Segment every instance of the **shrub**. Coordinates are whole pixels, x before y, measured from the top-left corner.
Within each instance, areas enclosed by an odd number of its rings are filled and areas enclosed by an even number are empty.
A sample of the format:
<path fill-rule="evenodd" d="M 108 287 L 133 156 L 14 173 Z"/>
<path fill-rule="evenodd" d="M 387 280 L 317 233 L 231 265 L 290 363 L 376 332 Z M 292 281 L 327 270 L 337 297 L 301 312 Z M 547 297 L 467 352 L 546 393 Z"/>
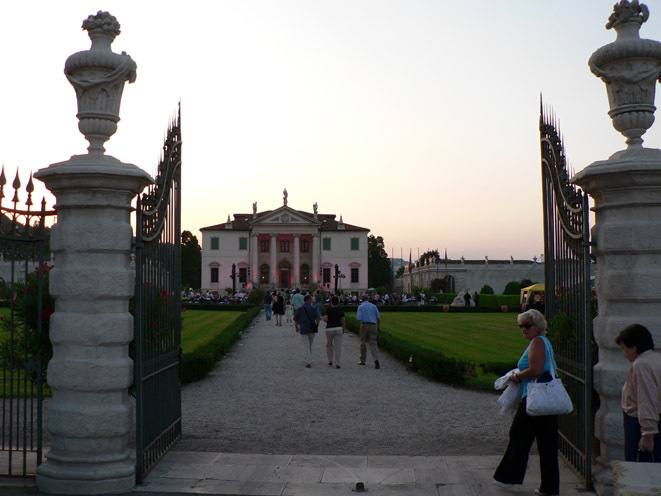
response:
<path fill-rule="evenodd" d="M 239 337 L 242 331 L 249 326 L 254 318 L 260 311 L 260 307 L 254 305 L 210 341 L 203 346 L 197 348 L 191 352 L 183 354 L 181 368 L 181 379 L 183 384 L 185 384 L 203 379 L 214 367 L 217 362 L 228 352 L 232 345 Z M 215 305 L 227 307 L 228 305 Z"/>
<path fill-rule="evenodd" d="M 511 281 L 506 284 L 503 294 L 508 295 L 520 295 L 521 288 L 521 284 L 519 282 L 515 281 Z"/>
<path fill-rule="evenodd" d="M 443 305 L 446 304 L 450 304 L 453 302 L 457 295 L 457 293 L 435 293 L 434 295 L 438 300 L 439 304 Z"/>
<path fill-rule="evenodd" d="M 254 305 L 261 305 L 263 302 L 266 292 L 263 290 L 258 288 L 254 288 L 250 293 L 248 297 L 249 304 L 250 303 Z"/>
<path fill-rule="evenodd" d="M 494 292 L 491 286 L 487 285 L 484 285 L 481 289 L 479 293 L 480 295 L 487 294 L 494 294 Z"/>
<path fill-rule="evenodd" d="M 504 375 L 515 367 L 516 364 L 512 362 L 493 362 L 489 363 L 485 363 L 479 364 L 484 373 L 493 373 L 500 377 Z"/>
<path fill-rule="evenodd" d="M 14 302 L 14 321 L 13 340 L 7 340 L 0 344 L 0 363 L 8 364 L 13 363 L 15 367 L 23 367 L 30 376 L 31 380 L 36 381 L 38 377 L 38 367 L 33 359 L 40 355 L 42 360 L 41 367 L 41 378 L 46 385 L 46 372 L 48 363 L 52 356 L 52 346 L 49 335 L 50 318 L 54 310 L 54 301 L 49 291 L 49 273 L 53 266 L 44 262 L 43 267 L 41 312 L 39 312 L 39 266 L 35 271 L 28 274 L 25 283 L 19 282 L 15 283 Z M 0 329 L 9 335 L 11 326 L 10 319 L 3 317 L 0 320 Z M 41 320 L 41 335 L 37 331 Z"/>
<path fill-rule="evenodd" d="M 492 307 L 497 308 L 499 311 L 501 306 L 505 305 L 517 312 L 520 308 L 520 295 L 500 295 L 486 294 L 484 295 L 480 295 L 479 300 L 479 306 Z"/>

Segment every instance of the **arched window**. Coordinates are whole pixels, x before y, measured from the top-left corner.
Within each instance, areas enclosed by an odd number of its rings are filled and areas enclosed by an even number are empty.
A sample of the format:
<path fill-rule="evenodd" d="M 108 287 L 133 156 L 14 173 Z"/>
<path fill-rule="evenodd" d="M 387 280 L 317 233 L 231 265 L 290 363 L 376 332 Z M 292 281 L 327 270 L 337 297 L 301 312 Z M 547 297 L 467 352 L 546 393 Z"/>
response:
<path fill-rule="evenodd" d="M 260 277 L 260 283 L 263 284 L 269 284 L 269 279 L 270 269 L 268 264 L 264 264 L 261 266 Z"/>
<path fill-rule="evenodd" d="M 300 268 L 301 285 L 302 284 L 309 284 L 310 280 L 309 281 L 310 269 L 308 264 L 302 264 Z"/>

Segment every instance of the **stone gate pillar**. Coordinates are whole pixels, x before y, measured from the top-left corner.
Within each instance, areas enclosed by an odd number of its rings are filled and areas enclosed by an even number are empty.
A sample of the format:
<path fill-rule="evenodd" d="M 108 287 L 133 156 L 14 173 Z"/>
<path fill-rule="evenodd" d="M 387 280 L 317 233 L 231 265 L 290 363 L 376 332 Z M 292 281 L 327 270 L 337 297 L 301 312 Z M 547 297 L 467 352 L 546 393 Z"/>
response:
<path fill-rule="evenodd" d="M 72 156 L 69 160 L 51 165 L 35 174 L 56 197 L 57 223 L 52 229 L 51 246 L 56 264 L 51 273 L 50 290 L 55 299 L 55 313 L 51 316 L 50 335 L 53 346 L 53 356 L 48 367 L 48 381 L 53 393 L 48 412 L 47 428 L 51 436 L 51 445 L 45 461 L 37 470 L 37 483 L 40 491 L 48 493 L 87 494 L 117 493 L 130 490 L 135 485 L 135 462 L 130 456 L 129 438 L 134 416 L 127 390 L 133 381 L 133 364 L 128 353 L 128 346 L 133 337 L 133 320 L 128 308 L 129 299 L 134 293 L 134 271 L 130 265 L 132 231 L 130 220 L 132 198 L 152 181 L 149 175 L 137 167 L 106 155 L 103 145 L 116 130 L 122 91 L 126 80 L 134 82 L 136 65 L 128 55 L 112 53 L 110 46 L 119 31 L 119 24 L 111 14 L 100 12 L 84 21 L 83 26 L 92 40 L 92 49 L 71 55 L 65 64 L 65 74 L 77 92 L 79 128 L 89 142 L 88 154 Z"/>
<path fill-rule="evenodd" d="M 598 49 L 589 60 L 590 69 L 606 83 L 613 126 L 626 137 L 628 147 L 605 160 L 592 163 L 571 180 L 582 187 L 594 200 L 595 224 L 592 230 L 597 262 L 596 287 L 598 302 L 598 316 L 594 322 L 593 332 L 599 348 L 599 360 L 594 369 L 594 386 L 600 397 L 600 407 L 596 415 L 595 434 L 600 442 L 600 453 L 593 475 L 596 491 L 604 496 L 613 494 L 611 462 L 624 457 L 622 417 L 620 395 L 630 364 L 623 356 L 614 338 L 624 327 L 638 322 L 650 330 L 659 348 L 661 341 L 661 150 L 643 148 L 641 137 L 654 121 L 654 96 L 656 81 L 661 73 L 661 42 L 639 39 L 638 30 L 649 14 L 646 6 L 622 2 L 616 5 L 606 27 L 617 30 L 617 41 Z"/>

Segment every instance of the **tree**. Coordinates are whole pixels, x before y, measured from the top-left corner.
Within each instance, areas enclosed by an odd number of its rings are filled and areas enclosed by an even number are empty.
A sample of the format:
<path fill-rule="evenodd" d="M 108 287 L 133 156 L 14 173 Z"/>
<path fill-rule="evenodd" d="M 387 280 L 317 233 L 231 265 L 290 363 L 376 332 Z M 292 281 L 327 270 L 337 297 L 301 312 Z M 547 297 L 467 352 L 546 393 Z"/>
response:
<path fill-rule="evenodd" d="M 440 260 L 440 255 L 437 249 L 435 250 L 430 250 L 423 253 L 420 257 L 419 261 L 421 266 L 424 265 L 428 265 L 434 263 L 438 260 Z"/>
<path fill-rule="evenodd" d="M 480 294 L 494 294 L 494 292 L 491 286 L 487 285 L 484 285 L 481 289 L 479 293 Z"/>
<path fill-rule="evenodd" d="M 190 231 L 184 230 L 181 235 L 181 282 L 184 289 L 190 288 L 199 289 L 201 286 L 201 248 L 197 239 Z"/>
<path fill-rule="evenodd" d="M 384 239 L 380 236 L 376 237 L 369 234 L 368 241 L 368 281 L 369 287 L 374 287 L 383 286 L 390 289 L 391 266 L 389 258 L 385 249 Z"/>
<path fill-rule="evenodd" d="M 515 281 L 511 281 L 506 284 L 503 294 L 508 295 L 516 295 L 520 294 L 521 286 L 520 282 Z"/>

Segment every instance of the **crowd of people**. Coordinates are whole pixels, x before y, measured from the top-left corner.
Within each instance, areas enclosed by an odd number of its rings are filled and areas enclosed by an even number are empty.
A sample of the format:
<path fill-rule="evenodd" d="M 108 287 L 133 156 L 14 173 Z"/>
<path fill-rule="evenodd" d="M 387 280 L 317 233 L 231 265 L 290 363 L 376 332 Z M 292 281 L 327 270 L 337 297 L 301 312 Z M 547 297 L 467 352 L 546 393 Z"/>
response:
<path fill-rule="evenodd" d="M 182 291 L 181 295 L 182 301 L 190 303 L 211 304 L 235 304 L 248 303 L 249 299 L 249 292 L 239 291 L 233 294 L 229 293 L 222 295 L 216 292 L 212 292 L 208 291 L 204 292 L 193 290 L 192 289 L 187 291 Z"/>
<path fill-rule="evenodd" d="M 340 307 L 341 301 L 339 296 L 333 295 L 328 299 L 329 305 L 324 306 L 324 301 L 321 291 L 318 289 L 312 293 L 295 289 L 293 293 L 278 291 L 267 292 L 264 297 L 263 303 L 266 321 L 275 320 L 275 326 L 283 326 L 283 318 L 286 324 L 293 324 L 296 333 L 300 335 L 304 351 L 304 364 L 307 369 L 312 367 L 312 347 L 315 337 L 319 332 L 321 321 L 325 322 L 326 346 L 326 354 L 328 365 L 341 369 L 342 339 L 346 329 L 346 321 L 344 310 Z M 377 334 L 380 326 L 380 315 L 377 305 L 373 302 L 380 299 L 365 293 L 360 298 L 361 302 L 357 309 L 357 319 L 360 323 L 360 336 L 361 340 L 359 365 L 365 365 L 368 345 L 377 370 L 381 367 L 378 358 Z"/>
<path fill-rule="evenodd" d="M 182 300 L 189 303 L 234 304 L 249 303 L 250 291 L 240 290 L 233 293 L 227 293 L 223 295 L 218 292 L 207 291 L 203 292 L 191 289 L 181 293 Z M 422 305 L 439 303 L 436 298 L 421 291 L 414 295 L 405 293 L 387 293 L 381 294 L 377 291 L 370 291 L 367 295 L 370 302 L 378 306 L 383 305 L 402 305 L 413 304 Z M 327 294 L 318 289 L 314 291 L 315 305 L 330 305 L 332 295 L 336 296 L 340 306 L 359 305 L 362 300 L 363 292 L 344 293 L 336 295 L 331 293 Z M 286 315 L 286 305 L 293 297 L 297 289 L 280 289 L 278 290 L 268 290 L 267 293 L 272 296 L 281 294 L 285 312 L 281 315 Z M 476 307 L 477 295 L 473 295 L 472 300 Z"/>

